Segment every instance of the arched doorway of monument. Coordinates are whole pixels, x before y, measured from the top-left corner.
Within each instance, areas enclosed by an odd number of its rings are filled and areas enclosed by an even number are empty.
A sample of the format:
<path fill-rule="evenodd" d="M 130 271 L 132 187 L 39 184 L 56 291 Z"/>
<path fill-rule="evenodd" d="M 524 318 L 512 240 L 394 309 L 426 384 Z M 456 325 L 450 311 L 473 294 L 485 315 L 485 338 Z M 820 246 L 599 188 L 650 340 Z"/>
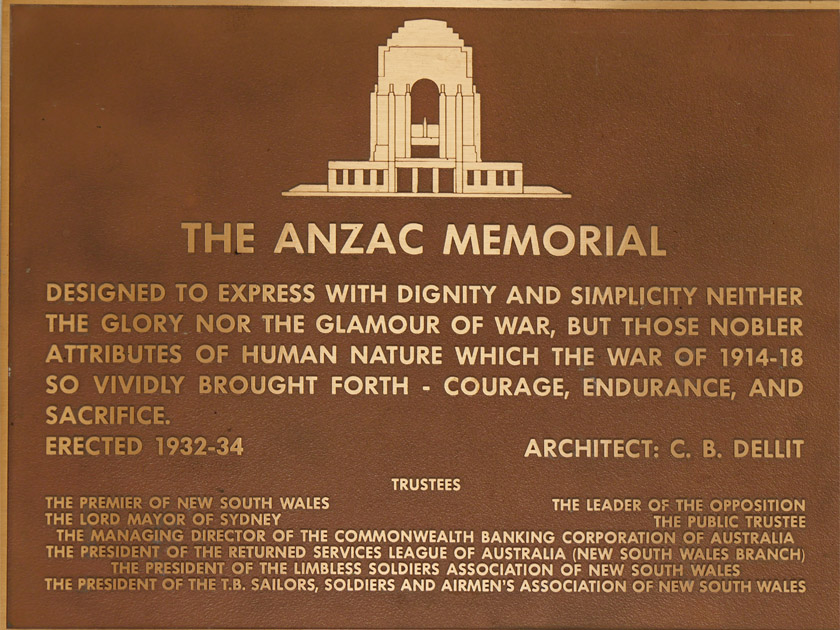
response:
<path fill-rule="evenodd" d="M 411 87 L 410 93 L 411 147 L 410 158 L 433 159 L 437 161 L 444 156 L 441 146 L 440 110 L 441 106 L 440 89 L 434 81 L 424 78 L 416 81 Z M 410 186 L 411 192 L 453 192 L 454 178 L 454 168 L 440 168 L 439 164 L 424 167 L 421 162 L 411 174 L 410 185 L 407 172 L 405 176 L 406 190 Z"/>

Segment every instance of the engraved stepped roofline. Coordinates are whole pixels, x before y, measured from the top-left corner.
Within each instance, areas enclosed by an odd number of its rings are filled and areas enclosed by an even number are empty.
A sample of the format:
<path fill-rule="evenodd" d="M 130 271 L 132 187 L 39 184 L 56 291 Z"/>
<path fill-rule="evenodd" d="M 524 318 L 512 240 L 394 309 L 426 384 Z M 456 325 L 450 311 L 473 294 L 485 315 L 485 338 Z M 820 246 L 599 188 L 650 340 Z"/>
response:
<path fill-rule="evenodd" d="M 378 79 L 377 88 L 380 93 L 387 93 L 392 84 L 398 93 L 406 93 L 405 85 L 412 86 L 418 79 L 426 78 L 435 82 L 440 91 L 455 95 L 459 86 L 464 93 L 472 93 L 472 48 L 464 45 L 464 41 L 443 21 L 427 19 L 406 21 L 378 50 Z"/>
<path fill-rule="evenodd" d="M 392 34 L 387 41 L 385 46 L 380 46 L 380 51 L 395 46 L 447 47 L 464 47 L 464 41 L 444 21 L 428 19 L 418 19 L 407 21 Z"/>
<path fill-rule="evenodd" d="M 302 196 L 457 196 L 490 197 L 570 197 L 549 186 L 523 186 L 523 165 L 518 162 L 484 162 L 481 157 L 481 98 L 473 82 L 472 50 L 446 22 L 428 19 L 408 20 L 392 34 L 383 46 L 379 46 L 377 79 L 370 94 L 370 156 L 368 161 L 333 160 L 328 162 L 328 184 L 302 184 L 282 194 Z"/>

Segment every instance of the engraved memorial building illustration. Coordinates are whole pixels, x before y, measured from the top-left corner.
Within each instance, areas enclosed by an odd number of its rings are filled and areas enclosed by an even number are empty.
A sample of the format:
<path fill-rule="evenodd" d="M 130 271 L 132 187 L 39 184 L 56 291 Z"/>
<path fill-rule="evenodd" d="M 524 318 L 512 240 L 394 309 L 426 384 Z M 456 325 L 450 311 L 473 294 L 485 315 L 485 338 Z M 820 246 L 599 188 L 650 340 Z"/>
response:
<path fill-rule="evenodd" d="M 330 195 L 445 196 L 491 196 L 568 197 L 551 186 L 525 186 L 523 182 L 523 164 L 518 162 L 484 162 L 481 158 L 481 98 L 472 80 L 472 49 L 443 21 L 422 19 L 407 21 L 378 50 L 378 79 L 370 96 L 370 157 L 368 161 L 335 160 L 328 163 L 328 184 L 302 184 L 283 194 L 310 196 Z"/>

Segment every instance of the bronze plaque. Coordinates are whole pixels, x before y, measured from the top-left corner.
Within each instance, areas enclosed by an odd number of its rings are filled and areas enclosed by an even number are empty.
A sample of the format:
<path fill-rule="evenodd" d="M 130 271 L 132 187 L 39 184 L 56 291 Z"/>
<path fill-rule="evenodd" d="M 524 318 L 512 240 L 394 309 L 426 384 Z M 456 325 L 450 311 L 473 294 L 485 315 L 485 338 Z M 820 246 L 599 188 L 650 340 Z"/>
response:
<path fill-rule="evenodd" d="M 390 3 L 165 6 L 16 2 L 4 5 L 3 295 L 5 444 L 5 623 L 8 628 L 838 628 L 838 3 Z"/>

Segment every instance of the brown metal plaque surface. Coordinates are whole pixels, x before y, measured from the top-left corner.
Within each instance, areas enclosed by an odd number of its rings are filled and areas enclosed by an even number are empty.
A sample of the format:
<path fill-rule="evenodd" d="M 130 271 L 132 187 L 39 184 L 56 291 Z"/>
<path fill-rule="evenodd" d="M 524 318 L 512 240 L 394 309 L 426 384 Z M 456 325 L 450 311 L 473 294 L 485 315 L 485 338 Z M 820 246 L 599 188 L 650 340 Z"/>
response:
<path fill-rule="evenodd" d="M 4 5 L 4 349 L 6 360 L 5 624 L 9 628 L 838 628 L 838 25 L 836 4 L 764 4 L 634 6 L 513 3 L 507 7 L 50 5 L 18 3 Z"/>

